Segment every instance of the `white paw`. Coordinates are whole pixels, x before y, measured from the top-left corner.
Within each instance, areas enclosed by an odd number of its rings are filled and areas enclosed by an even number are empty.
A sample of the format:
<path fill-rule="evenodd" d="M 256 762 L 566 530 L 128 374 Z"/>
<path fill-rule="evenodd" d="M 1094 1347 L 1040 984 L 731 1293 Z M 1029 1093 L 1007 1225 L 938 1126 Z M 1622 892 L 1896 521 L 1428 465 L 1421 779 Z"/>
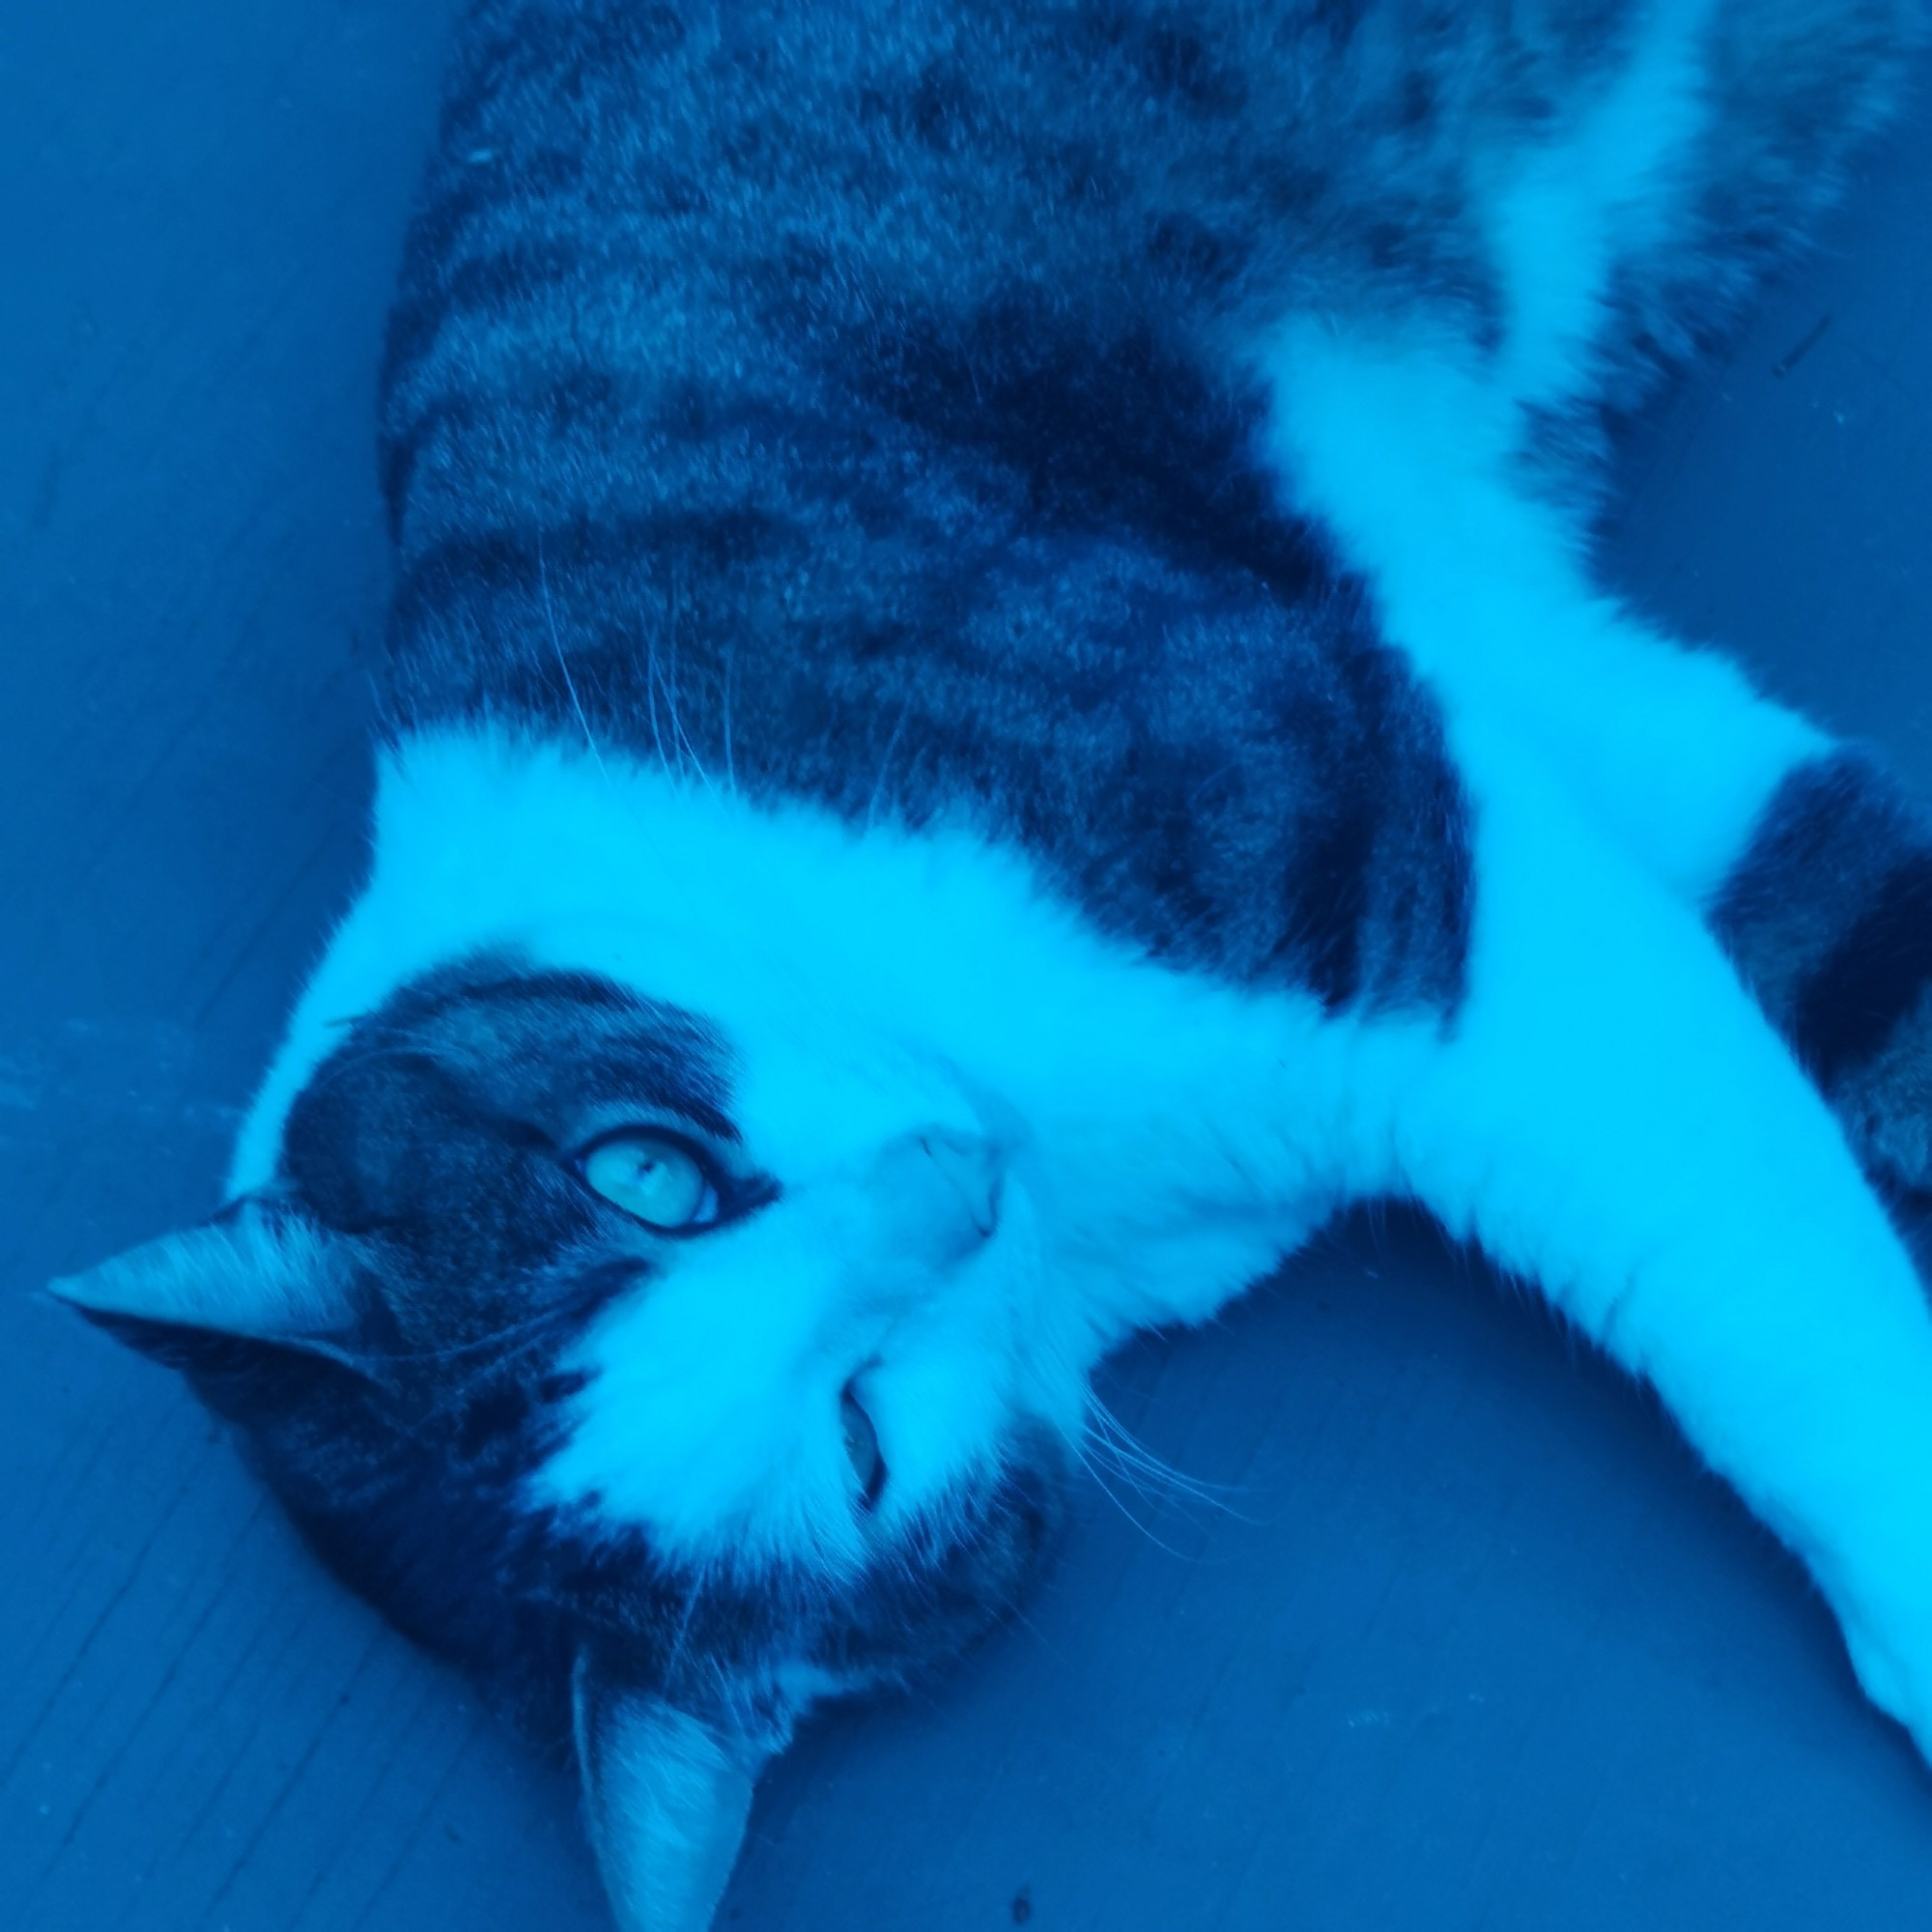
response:
<path fill-rule="evenodd" d="M 1932 1764 L 1932 1615 L 1911 1621 L 1917 1642 L 1902 1643 L 1861 1617 L 1842 1616 L 1842 1629 L 1854 1670 L 1868 1699 L 1909 1730 L 1921 1755 Z"/>

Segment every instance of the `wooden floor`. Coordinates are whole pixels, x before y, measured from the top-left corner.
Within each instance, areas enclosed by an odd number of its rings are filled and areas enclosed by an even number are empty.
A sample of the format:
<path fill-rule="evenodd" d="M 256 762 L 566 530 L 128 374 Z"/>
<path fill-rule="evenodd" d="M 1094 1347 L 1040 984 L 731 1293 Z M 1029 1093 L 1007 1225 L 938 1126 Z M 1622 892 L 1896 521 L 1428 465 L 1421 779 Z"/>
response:
<path fill-rule="evenodd" d="M 0 14 L 0 1924 L 26 1932 L 593 1932 L 603 1921 L 569 1787 L 319 1575 L 181 1389 L 37 1299 L 39 1282 L 208 1208 L 240 1106 L 358 864 L 366 675 L 385 574 L 369 453 L 379 331 L 416 160 L 430 136 L 447 0 L 298 0 L 180 8 L 69 0 Z M 1098 1493 L 1032 1616 L 935 1699 L 827 1721 L 767 1781 L 725 1920 L 748 1927 L 1090 1932 L 1919 1928 L 1932 1921 L 1932 1776 L 1857 1695 L 1833 1628 L 1800 1577 L 1636 1396 L 1425 1230 L 1349 1231 L 1212 1333 L 1135 1350 L 1119 1367 L 1118 1406 L 1157 1455 L 1228 1492 L 1225 1510 Z M 1629 447 L 1630 506 L 1609 543 L 1609 571 L 1650 611 L 1747 652 L 1774 688 L 1885 747 L 1932 787 L 1932 111 L 1873 157 L 1825 252 L 1770 302 L 1727 361 L 1679 388 Z"/>

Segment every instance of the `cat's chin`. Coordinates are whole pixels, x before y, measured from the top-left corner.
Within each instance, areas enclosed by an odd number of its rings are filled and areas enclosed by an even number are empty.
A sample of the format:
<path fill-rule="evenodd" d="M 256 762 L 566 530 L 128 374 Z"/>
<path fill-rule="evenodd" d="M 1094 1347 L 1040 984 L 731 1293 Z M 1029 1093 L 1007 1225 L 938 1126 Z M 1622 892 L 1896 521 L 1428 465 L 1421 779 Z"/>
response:
<path fill-rule="evenodd" d="M 859 1577 L 836 1591 L 809 1661 L 853 1691 L 880 1683 L 905 1683 L 934 1672 L 1008 1621 L 1034 1591 L 1051 1563 L 1065 1519 L 1073 1458 L 1060 1431 L 1026 1420 L 1010 1428 L 994 1462 L 959 1483 L 944 1499 L 895 1524 L 875 1514 L 867 1520 L 872 1558 Z"/>
<path fill-rule="evenodd" d="M 674 1702 L 703 1709 L 723 1677 L 808 1685 L 807 1699 L 856 1694 L 927 1680 L 1011 1618 L 1040 1581 L 1058 1546 L 1070 1488 L 1072 1456 L 1057 1429 L 1020 1419 L 1004 1435 L 996 1454 L 914 1510 L 895 1516 L 881 1508 L 862 1518 L 863 1560 L 855 1565 L 775 1555 L 753 1560 L 741 1546 L 700 1565 L 672 1562 L 637 1526 L 598 1522 L 588 1511 L 551 1525 L 554 1575 L 582 1577 L 588 1592 L 581 1602 L 565 1590 L 554 1604 L 570 1627 L 600 1632 L 599 1642 L 638 1643 L 625 1667 Z M 666 1648 L 660 1638 L 667 1628 L 685 1634 Z"/>

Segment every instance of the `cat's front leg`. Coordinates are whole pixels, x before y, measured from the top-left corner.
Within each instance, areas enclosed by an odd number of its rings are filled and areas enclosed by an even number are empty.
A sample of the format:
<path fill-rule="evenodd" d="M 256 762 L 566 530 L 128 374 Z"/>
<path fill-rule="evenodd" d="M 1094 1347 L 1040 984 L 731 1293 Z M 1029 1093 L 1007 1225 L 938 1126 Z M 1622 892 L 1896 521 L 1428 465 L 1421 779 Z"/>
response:
<path fill-rule="evenodd" d="M 1932 1753 L 1932 1317 L 1914 1268 L 1831 1115 L 1695 914 L 1593 830 L 1557 787 L 1479 736 L 1469 748 L 1492 780 L 1480 789 L 1478 904 L 1465 1007 L 1421 1075 L 1390 1085 L 1391 1128 L 1405 1180 L 1447 1224 L 1535 1283 L 1569 1319 L 1655 1388 L 1699 1452 L 1809 1567 L 1839 1618 L 1864 1689 Z"/>

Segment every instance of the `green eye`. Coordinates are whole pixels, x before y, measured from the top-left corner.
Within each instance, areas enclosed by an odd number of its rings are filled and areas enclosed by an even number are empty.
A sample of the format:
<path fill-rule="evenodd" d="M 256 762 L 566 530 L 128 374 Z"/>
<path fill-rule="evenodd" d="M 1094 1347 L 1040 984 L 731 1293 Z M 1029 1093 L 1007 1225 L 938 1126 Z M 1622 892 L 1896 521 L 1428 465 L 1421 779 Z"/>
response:
<path fill-rule="evenodd" d="M 647 1225 L 663 1231 L 684 1231 L 708 1224 L 718 1216 L 718 1199 L 707 1171 L 695 1154 L 676 1138 L 646 1131 L 628 1131 L 601 1140 L 580 1158 L 580 1171 L 585 1183 L 605 1200 Z"/>

